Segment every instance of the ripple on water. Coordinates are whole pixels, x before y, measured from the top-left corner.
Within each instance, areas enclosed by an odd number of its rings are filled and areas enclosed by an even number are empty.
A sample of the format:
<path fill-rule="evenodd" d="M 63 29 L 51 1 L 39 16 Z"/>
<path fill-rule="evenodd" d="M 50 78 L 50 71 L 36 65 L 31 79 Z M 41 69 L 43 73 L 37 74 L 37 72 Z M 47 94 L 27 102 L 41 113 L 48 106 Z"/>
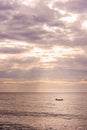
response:
<path fill-rule="evenodd" d="M 7 123 L 0 123 L 0 130 L 37 130 L 37 129 L 27 125 L 27 126 L 19 124 L 15 124 Z"/>

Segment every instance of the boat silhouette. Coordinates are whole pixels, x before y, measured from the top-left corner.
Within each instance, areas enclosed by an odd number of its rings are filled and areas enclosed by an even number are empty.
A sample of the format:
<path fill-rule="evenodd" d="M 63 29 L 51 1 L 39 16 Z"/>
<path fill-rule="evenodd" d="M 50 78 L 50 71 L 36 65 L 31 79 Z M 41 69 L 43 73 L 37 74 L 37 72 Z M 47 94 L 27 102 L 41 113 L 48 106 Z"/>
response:
<path fill-rule="evenodd" d="M 59 101 L 63 101 L 63 98 L 57 98 L 54 100 Z"/>

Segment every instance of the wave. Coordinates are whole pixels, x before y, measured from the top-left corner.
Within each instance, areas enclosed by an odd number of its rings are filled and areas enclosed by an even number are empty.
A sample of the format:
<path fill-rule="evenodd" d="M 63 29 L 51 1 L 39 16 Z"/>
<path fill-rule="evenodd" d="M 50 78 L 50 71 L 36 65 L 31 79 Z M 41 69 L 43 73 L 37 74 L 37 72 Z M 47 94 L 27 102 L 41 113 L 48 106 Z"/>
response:
<path fill-rule="evenodd" d="M 28 125 L 17 124 L 7 123 L 0 123 L 0 130 L 38 130 L 38 129 Z"/>
<path fill-rule="evenodd" d="M 50 117 L 61 118 L 69 120 L 72 119 L 80 119 L 87 120 L 87 116 L 82 115 L 68 114 L 59 114 L 55 113 L 41 112 L 27 112 L 19 111 L 21 112 L 13 111 L 1 110 L 0 112 L 0 116 L 4 115 L 13 116 L 26 116 L 39 117 Z"/>

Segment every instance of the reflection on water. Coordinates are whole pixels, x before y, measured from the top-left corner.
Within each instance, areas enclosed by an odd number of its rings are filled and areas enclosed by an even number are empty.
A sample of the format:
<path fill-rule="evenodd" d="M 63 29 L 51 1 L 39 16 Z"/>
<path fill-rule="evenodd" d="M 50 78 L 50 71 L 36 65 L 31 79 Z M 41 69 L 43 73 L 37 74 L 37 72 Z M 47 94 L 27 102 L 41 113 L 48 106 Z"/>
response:
<path fill-rule="evenodd" d="M 0 93 L 0 130 L 51 130 L 87 130 L 87 99 L 86 97 L 87 93 Z M 55 101 L 56 98 L 63 98 L 63 100 L 62 102 L 58 101 Z"/>

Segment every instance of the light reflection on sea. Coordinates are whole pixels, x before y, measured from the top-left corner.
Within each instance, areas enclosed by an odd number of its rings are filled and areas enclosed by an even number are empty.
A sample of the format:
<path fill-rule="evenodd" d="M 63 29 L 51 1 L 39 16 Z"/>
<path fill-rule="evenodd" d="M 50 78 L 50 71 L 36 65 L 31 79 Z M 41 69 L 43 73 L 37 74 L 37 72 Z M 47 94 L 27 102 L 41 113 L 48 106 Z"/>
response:
<path fill-rule="evenodd" d="M 51 130 L 87 130 L 87 93 L 0 93 L 0 129 L 7 130 L 7 129 L 12 130 L 27 130 Z M 65 100 L 61 101 L 57 101 L 55 99 L 57 98 L 62 98 Z"/>

